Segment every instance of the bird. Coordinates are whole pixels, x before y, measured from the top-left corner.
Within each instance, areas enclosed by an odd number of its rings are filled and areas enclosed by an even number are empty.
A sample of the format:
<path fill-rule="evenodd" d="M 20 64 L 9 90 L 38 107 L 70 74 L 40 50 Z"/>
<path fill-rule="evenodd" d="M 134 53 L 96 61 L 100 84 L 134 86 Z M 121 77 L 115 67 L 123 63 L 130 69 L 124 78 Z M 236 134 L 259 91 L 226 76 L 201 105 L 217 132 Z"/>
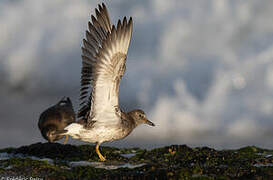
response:
<path fill-rule="evenodd" d="M 47 141 L 52 143 L 53 142 L 62 139 L 64 136 L 62 135 L 56 135 L 55 132 L 58 131 L 62 130 L 67 126 L 72 123 L 75 122 L 76 118 L 72 103 L 69 97 L 63 97 L 58 103 L 53 106 L 50 107 L 43 112 L 41 114 L 38 122 L 38 126 L 42 135 Z M 65 145 L 68 140 L 68 136 L 65 136 L 65 138 L 64 143 Z"/>
<path fill-rule="evenodd" d="M 91 14 L 91 21 L 88 22 L 88 29 L 85 34 L 85 38 L 83 39 L 82 54 L 81 85 L 80 94 L 80 107 L 77 115 L 80 120 L 65 127 L 63 131 L 60 131 L 56 134 L 68 135 L 75 139 L 96 144 L 96 152 L 101 162 L 107 160 L 100 152 L 99 147 L 103 142 L 107 142 L 122 139 L 129 135 L 139 124 L 147 124 L 151 126 L 155 126 L 154 123 L 147 119 L 146 115 L 143 110 L 137 109 L 131 111 L 127 113 L 122 110 L 119 105 L 119 94 L 120 82 L 125 71 L 126 65 L 127 54 L 132 34 L 132 28 L 133 24 L 131 16 L 128 21 L 125 16 L 122 21 L 118 20 L 117 26 L 111 25 L 107 8 L 103 2 L 95 10 L 96 17 Z"/>

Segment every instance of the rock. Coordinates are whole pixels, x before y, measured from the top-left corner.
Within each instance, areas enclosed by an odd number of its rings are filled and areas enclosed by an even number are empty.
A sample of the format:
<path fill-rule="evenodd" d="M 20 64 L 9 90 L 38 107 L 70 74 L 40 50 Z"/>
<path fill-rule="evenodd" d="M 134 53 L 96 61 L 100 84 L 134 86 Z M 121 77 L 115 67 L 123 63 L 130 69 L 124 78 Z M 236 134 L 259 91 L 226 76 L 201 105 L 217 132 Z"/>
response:
<path fill-rule="evenodd" d="M 252 146 L 245 147 L 237 150 L 223 150 L 219 151 L 208 147 L 196 148 L 191 148 L 185 145 L 174 145 L 147 150 L 137 148 L 129 149 L 121 149 L 110 147 L 101 147 L 101 151 L 107 158 L 107 162 L 100 162 L 95 152 L 95 146 L 89 145 L 82 145 L 78 146 L 53 143 L 38 143 L 16 148 L 7 148 L 0 150 L 0 176 L 5 177 L 24 177 L 28 178 L 65 179 L 166 179 L 213 179 L 217 178 L 226 179 L 273 179 L 273 150 L 268 150 Z"/>

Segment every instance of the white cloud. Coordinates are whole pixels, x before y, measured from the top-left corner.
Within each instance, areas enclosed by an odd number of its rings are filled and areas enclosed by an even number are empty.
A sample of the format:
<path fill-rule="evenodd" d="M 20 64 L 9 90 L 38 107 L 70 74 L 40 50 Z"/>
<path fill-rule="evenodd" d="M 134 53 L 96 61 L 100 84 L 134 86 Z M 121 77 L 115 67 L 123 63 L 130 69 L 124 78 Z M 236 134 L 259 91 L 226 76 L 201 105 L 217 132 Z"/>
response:
<path fill-rule="evenodd" d="M 235 121 L 235 122 L 230 124 L 227 128 L 227 134 L 230 136 L 242 139 L 247 139 L 255 137 L 260 135 L 260 131 L 261 129 L 256 121 L 252 119 L 247 119 L 249 118 L 247 115 L 247 118 L 240 118 Z"/>

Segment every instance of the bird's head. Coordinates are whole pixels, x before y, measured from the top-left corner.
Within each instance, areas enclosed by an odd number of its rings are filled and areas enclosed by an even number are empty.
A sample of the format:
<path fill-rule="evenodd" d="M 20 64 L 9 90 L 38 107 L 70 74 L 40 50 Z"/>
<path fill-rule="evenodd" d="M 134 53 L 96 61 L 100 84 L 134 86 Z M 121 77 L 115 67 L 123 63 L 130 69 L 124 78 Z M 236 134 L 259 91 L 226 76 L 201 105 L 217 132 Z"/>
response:
<path fill-rule="evenodd" d="M 155 126 L 155 124 L 147 119 L 145 114 L 144 111 L 140 110 L 141 109 L 138 109 L 134 110 L 130 112 L 129 111 L 129 115 L 135 120 L 137 126 L 138 125 L 143 124 L 147 124 L 151 126 Z"/>
<path fill-rule="evenodd" d="M 56 135 L 55 132 L 57 131 L 57 127 L 52 125 L 51 125 L 44 127 L 42 131 L 42 134 L 44 138 L 48 140 L 48 141 L 52 143 L 53 142 L 60 139 L 59 135 Z"/>

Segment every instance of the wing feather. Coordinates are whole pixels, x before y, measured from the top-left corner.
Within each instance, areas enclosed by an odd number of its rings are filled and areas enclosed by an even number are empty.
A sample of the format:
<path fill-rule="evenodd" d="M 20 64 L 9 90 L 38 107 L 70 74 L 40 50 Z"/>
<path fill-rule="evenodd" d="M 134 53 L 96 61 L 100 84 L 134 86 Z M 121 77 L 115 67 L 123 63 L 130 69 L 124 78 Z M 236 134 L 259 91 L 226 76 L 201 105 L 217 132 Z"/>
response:
<path fill-rule="evenodd" d="M 86 113 L 88 113 L 87 109 L 90 109 L 91 105 L 92 88 L 91 84 L 93 80 L 92 77 L 93 68 L 95 67 L 95 61 L 97 60 L 96 55 L 98 53 L 99 49 L 101 46 L 104 39 L 106 39 L 107 35 L 110 30 L 111 24 L 106 6 L 105 7 L 104 3 L 101 5 L 99 5 L 99 10 L 95 9 L 97 19 L 93 16 L 91 16 L 92 24 L 90 21 L 88 24 L 89 31 L 86 31 L 86 39 L 83 40 L 82 56 L 82 60 L 81 85 L 82 87 L 80 91 L 80 108 L 78 112 L 78 117 L 80 118 L 84 118 L 86 117 Z M 87 95 L 88 91 L 90 93 L 89 98 Z"/>
<path fill-rule="evenodd" d="M 86 31 L 86 39 L 83 40 L 82 55 L 82 67 L 81 86 L 80 100 L 81 98 L 80 108 L 78 113 L 78 117 L 85 119 L 88 123 L 93 125 L 96 120 L 96 124 L 103 123 L 116 123 L 117 119 L 115 115 L 116 109 L 119 105 L 118 100 L 120 81 L 125 71 L 125 67 L 126 57 L 130 42 L 132 31 L 132 17 L 127 22 L 127 17 L 123 18 L 123 21 L 119 20 L 116 27 L 111 25 L 111 24 L 107 9 L 104 3 L 101 4 L 95 10 L 96 17 L 91 14 L 91 22 L 88 22 L 88 31 Z M 89 99 L 87 96 L 88 92 L 90 94 Z"/>
<path fill-rule="evenodd" d="M 98 123 L 114 123 L 118 120 L 114 118 L 116 111 L 116 107 L 118 107 L 118 97 L 120 81 L 125 71 L 125 65 L 127 52 L 128 50 L 132 32 L 132 18 L 130 18 L 128 22 L 125 16 L 122 22 L 119 20 L 116 27 L 111 25 L 111 24 L 107 9 L 103 2 L 95 11 L 96 17 L 91 14 L 91 22 L 88 23 L 88 31 L 86 31 L 86 39 L 83 40 L 82 54 L 82 70 L 80 99 L 82 100 L 78 114 L 78 117 L 83 118 L 88 118 L 88 124 L 95 124 L 90 121 Z M 89 98 L 87 98 L 87 93 L 90 92 Z"/>
<path fill-rule="evenodd" d="M 132 31 L 132 19 L 131 17 L 127 24 L 127 20 L 125 17 L 121 25 L 121 21 L 118 22 L 117 27 L 113 26 L 107 38 L 102 42 L 102 46 L 99 50 L 96 56 L 97 60 L 92 75 L 93 80 L 92 87 L 93 85 L 92 102 L 92 107 L 89 116 L 91 121 L 96 121 L 96 124 L 101 123 L 117 123 L 116 112 L 116 108 L 119 107 L 118 97 L 119 91 L 120 81 L 125 71 L 125 67 L 126 57 L 131 37 Z M 105 114 L 108 113 L 108 115 Z"/>

